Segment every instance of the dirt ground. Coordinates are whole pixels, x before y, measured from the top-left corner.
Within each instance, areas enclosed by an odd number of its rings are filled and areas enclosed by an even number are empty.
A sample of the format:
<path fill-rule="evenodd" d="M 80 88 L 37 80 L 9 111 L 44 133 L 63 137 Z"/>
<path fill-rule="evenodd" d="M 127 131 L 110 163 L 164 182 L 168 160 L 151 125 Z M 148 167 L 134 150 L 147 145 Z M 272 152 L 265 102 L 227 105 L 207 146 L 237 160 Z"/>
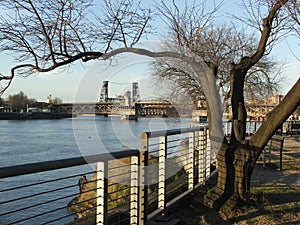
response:
<path fill-rule="evenodd" d="M 251 190 L 253 196 L 254 204 L 243 208 L 233 213 L 230 218 L 225 218 L 219 213 L 206 207 L 201 204 L 201 192 L 197 191 L 189 196 L 179 205 L 170 210 L 169 216 L 180 221 L 179 225 L 194 225 L 207 224 L 212 225 L 223 224 L 229 224 L 244 225 L 248 224 L 263 225 L 293 225 L 300 224 L 300 136 L 286 136 L 284 141 L 283 152 L 283 170 L 279 171 L 279 158 L 273 160 L 264 169 L 261 161 L 258 161 L 252 177 Z"/>

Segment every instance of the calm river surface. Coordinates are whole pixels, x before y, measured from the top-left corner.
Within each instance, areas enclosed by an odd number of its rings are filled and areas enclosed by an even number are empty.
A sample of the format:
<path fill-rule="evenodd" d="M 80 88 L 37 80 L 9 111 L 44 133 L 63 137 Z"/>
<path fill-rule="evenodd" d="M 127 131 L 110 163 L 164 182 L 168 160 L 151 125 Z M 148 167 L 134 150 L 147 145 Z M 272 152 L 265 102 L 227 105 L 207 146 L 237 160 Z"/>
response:
<path fill-rule="evenodd" d="M 188 119 L 176 119 L 142 118 L 137 121 L 128 121 L 122 120 L 118 117 L 106 117 L 80 116 L 72 119 L 50 120 L 28 120 L 22 121 L 14 120 L 0 120 L 0 150 L 1 154 L 0 163 L 1 167 L 37 162 L 76 157 L 84 155 L 96 154 L 123 150 L 130 148 L 139 148 L 141 132 L 184 127 L 188 127 L 192 120 Z"/>
<path fill-rule="evenodd" d="M 131 148 L 139 148 L 141 132 L 184 127 L 188 127 L 192 119 L 174 119 L 142 118 L 137 121 L 124 121 L 117 117 L 78 116 L 72 119 L 52 120 L 0 121 L 0 167 L 12 166 L 16 165 L 53 160 L 70 158 L 94 154 L 125 150 Z M 29 187 L 22 190 L 21 194 L 19 190 L 12 190 L 9 194 L 4 190 L 12 187 L 26 185 L 27 182 L 43 182 L 48 179 L 53 179 L 92 170 L 89 166 L 66 169 L 62 171 L 52 171 L 44 173 L 23 176 L 6 179 L 1 179 L 0 196 L 1 202 L 21 196 L 34 194 L 38 191 L 42 191 L 50 189 L 49 184 L 44 184 L 36 188 Z M 29 216 L 34 215 L 45 207 L 48 209 L 62 207 L 61 211 L 55 213 L 54 218 L 61 214 L 63 216 L 68 214 L 66 205 L 73 197 L 67 199 L 63 199 L 61 202 L 57 201 L 50 206 L 45 206 L 41 205 L 36 209 L 30 209 L 1 216 L 2 213 L 9 209 L 14 210 L 20 206 L 20 202 L 14 202 L 7 204 L 0 204 L 0 224 L 9 224 L 15 220 L 22 220 L 24 215 Z M 66 190 L 61 193 L 51 194 L 57 197 L 61 196 L 65 196 L 70 192 L 78 193 L 77 181 L 77 177 L 56 185 L 70 185 L 75 184 L 70 190 Z M 19 224 L 43 224 L 43 216 L 29 221 L 20 222 Z M 29 201 L 41 202 L 46 201 L 49 197 L 49 193 L 44 196 L 40 196 L 35 200 Z M 55 221 L 50 224 L 63 224 L 73 219 L 67 217 L 65 220 Z M 48 214 L 45 218 L 48 222 L 52 215 Z M 23 208 L 27 205 L 26 200 L 22 200 Z"/>

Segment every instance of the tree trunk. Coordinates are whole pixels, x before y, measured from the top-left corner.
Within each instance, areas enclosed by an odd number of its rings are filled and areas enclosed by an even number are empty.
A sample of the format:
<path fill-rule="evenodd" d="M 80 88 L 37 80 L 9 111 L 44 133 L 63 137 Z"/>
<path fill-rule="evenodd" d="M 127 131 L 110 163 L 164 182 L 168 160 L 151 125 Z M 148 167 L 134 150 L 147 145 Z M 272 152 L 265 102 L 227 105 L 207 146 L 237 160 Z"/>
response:
<path fill-rule="evenodd" d="M 232 132 L 229 144 L 226 139 L 217 154 L 218 172 L 218 181 L 216 187 L 205 197 L 205 204 L 216 209 L 220 209 L 222 207 L 224 210 L 231 209 L 237 206 L 242 200 L 245 201 L 250 190 L 249 188 L 250 178 L 254 167 L 256 154 L 249 150 L 248 144 L 245 142 L 246 120 L 247 116 L 244 101 L 243 88 L 244 90 L 244 79 L 247 72 L 234 64 L 231 64 L 231 94 L 232 116 Z"/>
<path fill-rule="evenodd" d="M 241 204 L 246 202 L 249 196 L 250 190 L 250 183 L 251 177 L 258 154 L 258 152 L 253 149 L 246 143 L 241 143 L 234 146 L 230 146 L 224 143 L 222 147 L 219 151 L 217 156 L 218 166 L 218 176 L 217 185 L 211 190 L 206 195 L 203 203 L 212 208 L 220 210 L 224 212 L 229 211 L 237 207 Z"/>
<path fill-rule="evenodd" d="M 244 80 L 247 73 L 247 71 L 233 64 L 231 65 L 232 67 L 230 72 L 231 74 L 231 95 L 232 117 L 232 130 L 230 142 L 233 146 L 236 141 L 240 141 L 245 139 L 246 123 L 247 115 L 245 107 L 244 98 Z"/>
<path fill-rule="evenodd" d="M 218 172 L 218 178 L 217 185 L 205 196 L 204 203 L 211 207 L 225 211 L 230 210 L 238 206 L 242 202 L 246 202 L 250 189 L 250 182 L 255 163 L 262 149 L 281 123 L 286 120 L 292 111 L 290 110 L 295 110 L 299 103 L 300 96 L 299 88 L 300 84 L 299 79 L 280 106 L 275 108 L 274 113 L 270 113 L 269 118 L 249 141 L 245 141 L 247 115 L 244 100 L 244 80 L 248 70 L 259 61 L 264 54 L 266 46 L 272 30 L 272 25 L 278 11 L 288 0 L 283 1 L 276 1 L 274 5 L 269 12 L 268 16 L 263 21 L 263 27 L 260 40 L 256 51 L 251 57 L 243 57 L 238 64 L 230 64 L 231 86 L 232 126 L 232 130 L 229 144 L 226 139 L 217 154 Z M 289 107 L 293 109 L 284 110 L 283 107 Z M 270 120 L 272 117 L 275 121 Z"/>
<path fill-rule="evenodd" d="M 235 140 L 235 144 L 233 145 L 225 140 L 217 155 L 218 171 L 218 176 L 217 185 L 207 193 L 204 199 L 204 204 L 212 208 L 219 209 L 225 212 L 230 211 L 235 208 L 244 203 L 247 202 L 250 191 L 250 183 L 253 170 L 257 159 L 270 138 L 276 131 L 280 124 L 286 120 L 296 109 L 300 103 L 300 78 L 282 101 L 274 110 L 267 115 L 267 118 L 257 132 L 248 140 L 240 140 L 242 141 Z"/>

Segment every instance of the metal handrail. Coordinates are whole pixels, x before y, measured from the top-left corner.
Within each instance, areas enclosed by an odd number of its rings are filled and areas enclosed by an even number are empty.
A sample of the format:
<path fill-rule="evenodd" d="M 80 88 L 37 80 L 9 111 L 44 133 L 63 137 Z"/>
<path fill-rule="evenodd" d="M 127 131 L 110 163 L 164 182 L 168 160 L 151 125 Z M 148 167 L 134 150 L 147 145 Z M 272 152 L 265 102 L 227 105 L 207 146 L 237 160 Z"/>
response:
<path fill-rule="evenodd" d="M 198 131 L 204 130 L 204 129 L 209 127 L 207 126 L 194 126 L 196 127 L 184 128 L 174 129 L 168 130 L 164 130 L 154 131 L 144 132 L 142 135 L 142 136 L 147 135 L 148 138 L 153 138 L 163 136 L 167 136 L 181 134 L 193 132 Z"/>
<path fill-rule="evenodd" d="M 53 170 L 66 168 L 88 164 L 99 162 L 102 162 L 114 159 L 119 159 L 132 156 L 138 156 L 140 150 L 134 149 L 130 149 L 118 152 L 106 153 L 81 157 L 71 158 L 59 160 L 48 161 L 35 163 L 31 163 L 20 165 L 0 168 L 0 178 L 5 178 L 35 173 L 48 171 Z"/>
<path fill-rule="evenodd" d="M 150 212 L 147 201 L 148 201 L 148 188 L 141 188 L 140 196 L 144 196 L 141 202 L 143 203 L 139 206 L 143 209 L 140 218 L 144 218 L 145 221 L 152 219 L 158 214 L 165 215 L 168 207 L 175 203 L 175 201 L 168 201 L 167 198 L 165 174 L 166 160 L 168 157 L 168 150 L 170 150 L 169 141 L 167 137 L 174 135 L 185 134 L 190 134 L 184 138 L 189 138 L 189 143 L 187 156 L 188 160 L 184 160 L 189 166 L 185 168 L 187 175 L 187 190 L 175 198 L 178 201 L 197 187 L 204 184 L 208 177 L 212 175 L 210 170 L 211 156 L 210 146 L 208 138 L 208 126 L 201 125 L 203 126 L 193 126 L 195 127 L 177 129 L 146 132 L 142 133 L 141 138 L 141 151 L 145 153 L 141 155 L 141 160 L 144 161 L 146 166 L 148 165 L 148 158 L 150 154 L 157 153 L 159 170 L 158 177 L 158 194 L 159 198 L 156 210 Z M 149 171 L 145 170 L 141 172 L 144 179 L 148 179 L 147 175 Z M 158 142 L 155 144 L 150 144 L 150 139 L 154 139 L 159 138 Z M 156 145 L 160 145 L 157 150 L 151 152 L 150 148 Z M 203 152 L 201 156 L 199 155 L 197 161 L 195 158 L 195 152 Z M 198 177 L 198 182 L 194 182 L 194 175 Z M 146 224 L 140 219 L 138 224 Z M 196 165 L 199 166 L 198 171 L 195 171 Z M 200 161 L 203 163 L 200 171 Z"/>

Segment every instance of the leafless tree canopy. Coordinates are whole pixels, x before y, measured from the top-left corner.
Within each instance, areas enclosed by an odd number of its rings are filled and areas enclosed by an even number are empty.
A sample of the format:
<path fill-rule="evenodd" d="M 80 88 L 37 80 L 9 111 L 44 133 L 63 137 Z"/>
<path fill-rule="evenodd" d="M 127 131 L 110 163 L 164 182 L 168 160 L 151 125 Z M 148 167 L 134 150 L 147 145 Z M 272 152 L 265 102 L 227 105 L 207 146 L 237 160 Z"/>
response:
<path fill-rule="evenodd" d="M 300 36 L 300 5 L 299 1 L 295 0 L 292 0 L 286 7 L 286 9 L 288 13 L 291 18 L 295 23 L 295 26 L 292 27 L 296 33 L 299 38 Z"/>
<path fill-rule="evenodd" d="M 12 53 L 19 65 L 12 68 L 10 75 L 0 74 L 0 80 L 6 80 L 10 83 L 15 75 L 27 76 L 33 73 L 40 72 L 47 72 L 59 68 L 65 67 L 78 60 L 87 61 L 99 58 L 108 51 L 120 46 L 131 47 L 139 41 L 142 35 L 147 33 L 149 28 L 148 24 L 151 13 L 151 9 L 144 9 L 140 7 L 140 3 L 132 0 L 113 1 L 107 0 L 101 5 L 94 4 L 93 0 L 51 0 L 47 1 L 39 0 L 1 0 L 0 3 L 6 9 L 6 13 L 0 17 L 0 50 Z M 2 92 L 6 89 L 7 85 L 3 87 Z"/>
<path fill-rule="evenodd" d="M 247 35 L 245 30 L 239 30 L 234 24 L 217 26 L 210 23 L 208 27 L 203 27 L 201 32 L 197 32 L 191 37 L 188 39 L 192 39 L 193 47 L 195 54 L 199 55 L 204 61 L 217 65 L 218 69 L 216 75 L 218 80 L 218 84 L 223 94 L 225 102 L 230 96 L 230 88 L 229 63 L 236 63 L 243 57 L 249 55 L 254 54 L 256 47 L 257 40 L 254 35 Z M 277 90 L 281 78 L 280 73 L 281 72 L 279 64 L 274 60 L 271 57 L 265 56 L 262 60 L 249 70 L 249 72 L 245 82 L 245 91 L 247 95 L 247 98 L 258 98 L 265 97 Z M 178 86 L 184 89 L 192 96 L 196 99 L 202 98 L 201 89 L 191 78 L 189 74 L 187 74 L 179 67 L 180 63 L 177 61 L 169 61 L 165 59 L 157 61 L 153 67 L 157 69 L 153 72 L 163 79 L 177 80 Z M 173 39 L 169 41 L 173 43 L 180 42 L 182 40 Z"/>

